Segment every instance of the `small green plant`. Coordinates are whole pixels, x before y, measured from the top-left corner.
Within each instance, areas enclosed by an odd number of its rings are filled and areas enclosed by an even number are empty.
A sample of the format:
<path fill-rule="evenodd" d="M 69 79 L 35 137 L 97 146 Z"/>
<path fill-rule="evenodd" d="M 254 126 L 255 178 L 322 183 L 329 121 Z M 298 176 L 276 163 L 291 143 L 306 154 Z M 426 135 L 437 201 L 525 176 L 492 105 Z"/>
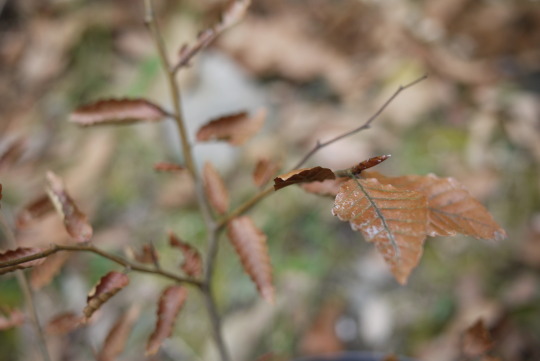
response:
<path fill-rule="evenodd" d="M 369 128 L 373 122 L 398 94 L 426 78 L 422 77 L 398 89 L 373 116 L 356 128 L 323 142 L 318 142 L 289 172 L 276 176 L 277 166 L 267 161 L 258 162 L 254 176 L 255 183 L 263 188 L 273 177 L 274 182 L 234 209 L 230 209 L 228 189 L 218 172 L 211 163 L 206 163 L 201 173 L 195 163 L 182 112 L 180 92 L 176 74 L 186 67 L 197 53 L 224 31 L 242 19 L 248 9 L 249 0 L 235 1 L 224 15 L 220 23 L 201 34 L 193 46 L 183 46 L 174 64 L 169 60 L 153 11 L 151 0 L 145 0 L 147 24 L 153 36 L 167 78 L 173 108 L 171 112 L 145 99 L 106 99 L 76 109 L 71 116 L 71 122 L 84 127 L 129 124 L 139 122 L 158 122 L 168 118 L 174 120 L 181 140 L 183 163 L 157 163 L 154 169 L 164 172 L 187 172 L 194 181 L 198 209 L 205 224 L 207 241 L 203 254 L 191 244 L 171 232 L 169 236 L 170 246 L 181 250 L 184 259 L 180 269 L 161 268 L 158 252 L 148 243 L 131 260 L 92 245 L 92 228 L 86 216 L 70 196 L 61 178 L 51 171 L 47 173 L 47 194 L 28 205 L 21 214 L 19 219 L 37 217 L 56 208 L 72 240 L 71 244 L 54 244 L 47 248 L 18 247 L 8 224 L 2 219 L 5 233 L 10 235 L 12 249 L 0 253 L 0 274 L 16 272 L 29 300 L 32 296 L 22 269 L 46 267 L 52 278 L 69 256 L 78 252 L 88 252 L 107 259 L 123 267 L 124 272 L 110 271 L 102 277 L 87 297 L 87 305 L 80 315 L 64 314 L 50 322 L 48 329 L 66 333 L 85 324 L 99 308 L 130 283 L 130 272 L 145 273 L 171 281 L 158 298 L 158 320 L 153 332 L 149 332 L 146 354 L 157 354 L 163 341 L 171 335 L 176 318 L 191 290 L 198 292 L 203 296 L 211 325 L 211 332 L 222 361 L 229 361 L 230 357 L 222 334 L 221 321 L 212 287 L 220 236 L 225 231 L 236 252 L 245 271 L 251 278 L 263 298 L 272 303 L 275 295 L 272 279 L 272 269 L 265 236 L 247 213 L 263 199 L 290 185 L 300 184 L 305 191 L 334 198 L 332 213 L 341 220 L 349 222 L 354 230 L 361 232 L 366 241 L 374 243 L 399 283 L 405 284 L 411 272 L 418 264 L 422 254 L 424 241 L 429 236 L 450 236 L 459 233 L 483 239 L 502 239 L 506 234 L 484 207 L 477 201 L 454 179 L 412 175 L 389 177 L 366 170 L 385 160 L 390 156 L 377 156 L 343 170 L 333 170 L 319 166 L 302 168 L 314 154 L 329 145 Z M 197 142 L 223 141 L 239 147 L 262 127 L 266 114 L 264 110 L 252 115 L 241 113 L 226 115 L 207 123 L 197 131 Z M 112 360 L 121 352 L 130 329 L 137 317 L 137 312 L 130 310 L 120 317 L 110 332 L 98 356 L 99 360 Z M 0 329 L 19 325 L 25 320 L 20 311 L 15 310 L 0 319 Z M 33 319 L 41 338 L 42 353 L 45 360 L 49 359 L 44 336 L 35 313 Z"/>

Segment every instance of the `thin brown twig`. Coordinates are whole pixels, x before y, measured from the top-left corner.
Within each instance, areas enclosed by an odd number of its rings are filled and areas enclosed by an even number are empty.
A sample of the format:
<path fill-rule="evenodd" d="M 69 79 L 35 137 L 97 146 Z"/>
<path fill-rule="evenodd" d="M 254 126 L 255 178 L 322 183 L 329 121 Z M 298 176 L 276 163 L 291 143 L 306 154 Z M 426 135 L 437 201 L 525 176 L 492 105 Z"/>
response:
<path fill-rule="evenodd" d="M 369 128 L 372 122 L 377 119 L 380 115 L 401 92 L 413 86 L 426 79 L 428 75 L 424 74 L 424 75 L 405 85 L 400 85 L 396 91 L 387 99 L 383 105 L 360 126 L 337 136 L 329 140 L 322 143 L 318 141 L 314 147 L 290 170 L 298 169 L 318 151 L 327 146 L 342 139 Z M 217 224 L 218 229 L 223 229 L 230 220 L 246 212 L 267 196 L 273 193 L 274 187 L 269 187 L 256 194 L 219 220 Z"/>
<path fill-rule="evenodd" d="M 33 293 L 25 274 L 22 270 L 17 270 L 16 273 L 17 280 L 27 302 L 31 315 L 31 319 L 38 337 L 38 344 L 44 361 L 50 361 L 51 359 L 49 353 L 45 336 L 40 323 L 36 305 L 34 299 Z M 15 236 L 6 220 L 2 211 L 0 211 L 0 223 L 7 239 L 10 247 L 16 248 L 17 244 Z"/>
<path fill-rule="evenodd" d="M 131 262 L 123 258 L 107 252 L 89 244 L 61 245 L 54 244 L 48 249 L 28 256 L 6 261 L 0 262 L 0 268 L 2 268 L 24 263 L 30 261 L 44 258 L 61 251 L 88 252 L 93 253 L 110 260 L 130 270 L 145 273 L 158 275 L 176 282 L 189 284 L 201 288 L 203 283 L 203 282 L 197 279 L 182 277 L 170 272 L 161 269 L 145 267 Z"/>

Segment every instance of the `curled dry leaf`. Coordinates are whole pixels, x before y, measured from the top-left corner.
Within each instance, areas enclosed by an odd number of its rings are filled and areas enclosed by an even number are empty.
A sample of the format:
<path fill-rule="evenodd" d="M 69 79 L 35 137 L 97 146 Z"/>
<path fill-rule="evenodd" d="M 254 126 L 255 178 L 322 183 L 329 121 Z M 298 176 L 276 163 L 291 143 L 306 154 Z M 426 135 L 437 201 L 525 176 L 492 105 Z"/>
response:
<path fill-rule="evenodd" d="M 404 284 L 413 268 L 418 264 L 423 250 L 423 243 L 426 237 L 427 217 L 427 202 L 425 196 L 419 192 L 397 188 L 391 185 L 382 184 L 375 179 L 351 179 L 342 185 L 336 198 L 332 212 L 342 220 L 350 222 L 353 229 L 361 231 L 365 239 L 370 242 L 374 242 L 377 249 L 382 255 L 398 282 Z"/>
<path fill-rule="evenodd" d="M 100 361 L 114 361 L 118 355 L 120 355 L 124 349 L 127 340 L 134 324 L 139 314 L 139 308 L 132 306 L 129 310 L 123 313 L 116 321 L 108 333 L 101 350 L 97 358 Z"/>
<path fill-rule="evenodd" d="M 16 327 L 24 323 L 25 319 L 25 318 L 24 314 L 19 310 L 15 309 L 8 313 L 10 314 L 4 316 L 0 314 L 0 330 L 6 330 L 11 328 Z"/>
<path fill-rule="evenodd" d="M 115 271 L 111 271 L 101 278 L 98 283 L 89 294 L 87 298 L 87 306 L 84 308 L 83 313 L 88 320 L 94 312 L 101 307 L 101 305 L 129 284 L 129 278 L 125 274 Z"/>
<path fill-rule="evenodd" d="M 48 323 L 45 330 L 48 334 L 57 335 L 63 335 L 68 333 L 80 327 L 83 323 L 84 317 L 73 312 L 66 312 L 55 316 Z"/>
<path fill-rule="evenodd" d="M 185 168 L 179 164 L 167 162 L 159 162 L 154 165 L 154 169 L 155 171 L 172 172 L 176 172 L 184 170 Z"/>
<path fill-rule="evenodd" d="M 251 118 L 246 112 L 242 112 L 225 116 L 212 120 L 205 125 L 201 127 L 197 133 L 197 141 L 208 141 L 217 140 L 226 141 L 233 145 L 239 146 L 243 144 L 262 128 L 266 115 L 266 109 L 259 109 Z"/>
<path fill-rule="evenodd" d="M 31 286 L 35 289 L 39 289 L 49 284 L 58 273 L 69 258 L 69 253 L 65 252 L 60 252 L 51 255 L 46 258 L 42 264 L 37 266 L 32 270 L 30 278 L 30 282 Z"/>
<path fill-rule="evenodd" d="M 316 182 L 321 182 L 328 179 L 335 179 L 336 177 L 332 170 L 318 166 L 318 167 L 297 169 L 287 173 L 280 175 L 274 179 L 274 190 L 278 190 L 293 184 L 302 183 Z"/>
<path fill-rule="evenodd" d="M 207 162 L 203 169 L 203 174 L 204 188 L 207 195 L 209 201 L 217 212 L 221 214 L 226 213 L 229 207 L 229 195 L 227 189 L 223 180 L 216 169 L 211 163 Z"/>
<path fill-rule="evenodd" d="M 141 122 L 148 121 L 153 122 L 158 121 L 167 116 L 167 113 L 157 105 L 145 99 L 107 99 L 79 107 L 70 115 L 70 121 L 79 125 L 84 126 L 120 124 L 130 124 L 136 122 Z"/>
<path fill-rule="evenodd" d="M 355 175 L 359 174 L 363 171 L 367 169 L 371 168 L 381 163 L 391 157 L 391 155 L 383 155 L 379 156 L 373 157 L 365 161 L 363 161 L 357 165 L 351 168 L 351 173 Z"/>
<path fill-rule="evenodd" d="M 37 254 L 43 251 L 42 249 L 33 247 L 20 247 L 13 250 L 8 250 L 0 254 L 0 262 L 12 261 Z M 0 275 L 20 269 L 30 268 L 41 264 L 44 262 L 44 258 L 40 258 L 15 265 L 8 266 L 0 268 Z"/>
<path fill-rule="evenodd" d="M 175 321 L 187 297 L 187 290 L 181 286 L 170 286 L 163 291 L 159 300 L 156 326 L 154 331 L 150 336 L 146 348 L 146 355 L 153 355 L 157 353 L 163 341 L 169 337 L 172 333 Z"/>
<path fill-rule="evenodd" d="M 26 227 L 33 221 L 38 219 L 48 213 L 54 210 L 54 206 L 47 194 L 42 194 L 28 204 L 17 214 L 16 221 L 17 228 L 21 229 Z"/>
<path fill-rule="evenodd" d="M 488 239 L 501 240 L 506 238 L 506 233 L 495 221 L 491 215 L 483 205 L 470 195 L 463 185 L 453 178 L 439 178 L 432 174 L 425 176 L 411 175 L 393 178 L 384 176 L 375 172 L 367 172 L 362 175 L 367 178 L 375 178 L 383 184 L 390 184 L 398 188 L 418 191 L 426 196 L 428 203 L 428 216 L 429 220 L 427 232 L 429 236 L 450 236 L 459 233 L 482 239 Z"/>
<path fill-rule="evenodd" d="M 267 159 L 260 159 L 257 163 L 254 170 L 253 175 L 253 180 L 256 185 L 260 187 L 268 182 L 280 168 L 280 165 Z"/>
<path fill-rule="evenodd" d="M 461 345 L 462 353 L 469 359 L 475 359 L 483 355 L 494 347 L 494 342 L 491 335 L 489 331 L 484 324 L 483 319 L 478 319 L 475 323 L 466 330 L 463 336 Z"/>
<path fill-rule="evenodd" d="M 80 211 L 74 201 L 68 193 L 65 188 L 63 181 L 50 170 L 47 174 L 48 183 L 47 192 L 58 213 L 59 213 L 64 223 L 66 229 L 69 235 L 79 242 L 86 242 L 91 239 L 93 232 L 91 225 L 88 222 L 86 215 Z"/>
<path fill-rule="evenodd" d="M 271 304 L 274 300 L 274 289 L 272 281 L 272 268 L 270 262 L 266 240 L 266 235 L 260 231 L 249 216 L 242 216 L 232 219 L 227 225 L 229 238 L 239 256 L 245 272 L 249 275 L 255 284 L 261 296 Z"/>
<path fill-rule="evenodd" d="M 184 256 L 184 260 L 180 268 L 188 275 L 194 277 L 199 277 L 202 273 L 202 259 L 197 249 L 188 243 L 182 241 L 173 233 L 169 231 L 169 242 L 170 246 L 179 248 L 182 252 Z"/>
<path fill-rule="evenodd" d="M 159 262 L 159 257 L 153 244 L 148 243 L 143 245 L 141 250 L 139 251 L 141 252 L 135 252 L 133 255 L 135 260 L 136 260 L 141 263 L 148 264 L 158 264 Z"/>

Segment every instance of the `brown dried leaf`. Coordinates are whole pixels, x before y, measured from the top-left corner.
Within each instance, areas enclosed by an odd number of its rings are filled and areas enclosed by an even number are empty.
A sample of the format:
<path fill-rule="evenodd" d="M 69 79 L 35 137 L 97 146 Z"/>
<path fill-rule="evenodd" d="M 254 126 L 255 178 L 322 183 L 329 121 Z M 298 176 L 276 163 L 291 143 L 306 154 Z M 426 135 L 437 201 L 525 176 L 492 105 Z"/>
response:
<path fill-rule="evenodd" d="M 280 169 L 280 165 L 267 159 L 260 159 L 257 163 L 254 170 L 253 175 L 253 180 L 256 185 L 260 187 L 268 182 L 276 172 Z"/>
<path fill-rule="evenodd" d="M 70 256 L 68 252 L 60 252 L 51 255 L 46 258 L 42 264 L 37 266 L 32 270 L 30 278 L 30 282 L 31 286 L 35 289 L 39 289 L 49 284 L 53 279 L 59 272 Z"/>
<path fill-rule="evenodd" d="M 4 316 L 0 315 L 0 330 L 6 330 L 11 328 L 16 327 L 24 323 L 25 319 L 25 315 L 19 310 L 15 309 L 8 314 L 10 315 Z"/>
<path fill-rule="evenodd" d="M 427 202 L 425 196 L 419 192 L 397 188 L 391 185 L 382 184 L 375 179 L 351 179 L 342 185 L 336 198 L 332 212 L 342 220 L 350 222 L 353 229 L 361 231 L 365 239 L 369 242 L 374 242 L 377 249 L 391 268 L 392 272 L 399 283 L 405 284 L 412 270 L 418 264 L 423 250 L 423 243 L 426 237 L 427 217 Z"/>
<path fill-rule="evenodd" d="M 127 340 L 134 324 L 139 314 L 139 308 L 132 306 L 129 310 L 123 313 L 116 321 L 110 330 L 104 342 L 100 353 L 97 358 L 100 361 L 114 361 L 118 355 L 120 355 L 124 349 Z"/>
<path fill-rule="evenodd" d="M 217 140 L 226 141 L 233 145 L 239 146 L 243 144 L 256 133 L 258 132 L 263 125 L 266 117 L 266 109 L 260 109 L 251 117 L 245 112 L 224 116 L 210 121 L 205 125 L 201 127 L 197 133 L 197 141 L 208 141 Z"/>
<path fill-rule="evenodd" d="M 332 170 L 318 166 L 318 167 L 297 169 L 287 173 L 280 175 L 274 179 L 274 190 L 278 190 L 293 184 L 314 182 L 316 181 L 321 182 L 328 179 L 336 179 L 335 175 Z"/>
<path fill-rule="evenodd" d="M 73 200 L 65 189 L 63 181 L 57 176 L 52 171 L 47 172 L 47 177 L 49 184 L 47 188 L 47 192 L 58 213 L 59 213 L 63 221 L 68 234 L 78 242 L 86 242 L 91 239 L 93 232 L 92 228 L 85 214 L 81 212 Z"/>
<path fill-rule="evenodd" d="M 216 31 L 222 31 L 236 24 L 242 20 L 246 16 L 247 10 L 251 3 L 251 0 L 238 0 L 233 2 L 223 15 L 222 20 L 216 27 Z"/>
<path fill-rule="evenodd" d="M 0 201 L 2 198 L 2 185 L 0 182 Z"/>
<path fill-rule="evenodd" d="M 159 162 L 154 165 L 154 169 L 155 171 L 174 172 L 181 171 L 185 169 L 184 167 L 180 165 L 175 163 L 165 162 Z"/>
<path fill-rule="evenodd" d="M 367 178 L 375 178 L 384 184 L 390 184 L 398 188 L 414 190 L 423 193 L 427 198 L 429 211 L 428 215 L 429 221 L 427 232 L 429 236 L 450 236 L 459 233 L 477 238 L 501 240 L 507 237 L 506 233 L 495 221 L 491 215 L 483 205 L 470 195 L 463 185 L 453 178 L 439 178 L 432 174 L 424 176 L 411 175 L 393 178 L 384 176 L 375 172 L 367 172 L 362 175 Z"/>
<path fill-rule="evenodd" d="M 367 169 L 371 168 L 381 163 L 391 157 L 391 155 L 383 155 L 379 156 L 373 157 L 365 161 L 363 161 L 357 165 L 351 168 L 351 173 L 355 175 L 359 174 L 363 171 Z"/>
<path fill-rule="evenodd" d="M 305 191 L 323 196 L 329 196 L 334 197 L 337 195 L 342 184 L 349 180 L 351 178 L 338 178 L 334 179 L 328 179 L 321 182 L 315 182 L 303 184 L 301 186 Z"/>
<path fill-rule="evenodd" d="M 123 273 L 112 271 L 101 278 L 98 283 L 89 294 L 87 298 L 87 306 L 84 308 L 83 313 L 88 320 L 94 312 L 104 303 L 118 292 L 129 284 L 129 278 Z"/>
<path fill-rule="evenodd" d="M 134 259 L 141 263 L 148 264 L 156 264 L 159 262 L 159 258 L 155 248 L 152 244 L 147 243 L 143 245 L 141 250 L 139 253 L 135 252 L 133 256 L 134 256 Z"/>
<path fill-rule="evenodd" d="M 229 207 L 229 195 L 227 189 L 223 180 L 215 168 L 211 163 L 207 162 L 203 169 L 203 174 L 204 188 L 207 195 L 209 201 L 217 212 L 221 214 L 226 213 Z"/>
<path fill-rule="evenodd" d="M 0 262 L 4 262 L 16 260 L 25 257 L 31 256 L 38 253 L 42 252 L 42 249 L 33 247 L 20 247 L 13 250 L 8 250 L 0 254 Z M 30 268 L 41 264 L 44 262 L 44 258 L 34 260 L 15 265 L 3 267 L 0 268 L 0 275 L 20 269 Z"/>
<path fill-rule="evenodd" d="M 261 296 L 272 304 L 274 300 L 274 289 L 272 281 L 272 270 L 266 241 L 267 237 L 257 227 L 249 216 L 243 216 L 232 219 L 227 225 L 228 229 L 228 236 L 236 251 L 239 256 L 244 269 L 256 285 Z"/>
<path fill-rule="evenodd" d="M 202 273 L 202 259 L 197 249 L 188 243 L 182 241 L 173 233 L 169 231 L 169 243 L 171 247 L 177 247 L 182 251 L 184 258 L 181 268 L 186 274 L 193 277 L 199 277 Z"/>
<path fill-rule="evenodd" d="M 187 290 L 181 286 L 170 286 L 164 290 L 160 298 L 157 313 L 157 319 L 155 331 L 150 336 L 146 348 L 146 356 L 156 354 L 164 340 L 169 337 L 172 333 L 175 321 L 187 297 Z"/>
<path fill-rule="evenodd" d="M 490 333 L 488 329 L 486 328 L 482 319 L 478 319 L 475 323 L 466 330 L 463 336 L 461 346 L 462 352 L 466 357 L 471 358 L 477 358 L 483 355 L 494 347 L 494 342 Z"/>
<path fill-rule="evenodd" d="M 66 312 L 58 315 L 52 318 L 48 323 L 46 327 L 46 333 L 54 335 L 63 335 L 72 331 L 76 329 L 82 325 L 85 318 L 73 312 Z"/>
<path fill-rule="evenodd" d="M 84 126 L 120 124 L 129 124 L 137 122 L 143 122 L 147 121 L 154 122 L 161 120 L 169 114 L 157 105 L 145 99 L 107 99 L 79 107 L 71 114 L 70 121 L 79 125 Z"/>
<path fill-rule="evenodd" d="M 47 194 L 43 194 L 38 197 L 25 206 L 17 215 L 16 222 L 17 228 L 21 229 L 26 227 L 33 221 L 38 219 L 48 213 L 54 210 L 54 206 Z"/>

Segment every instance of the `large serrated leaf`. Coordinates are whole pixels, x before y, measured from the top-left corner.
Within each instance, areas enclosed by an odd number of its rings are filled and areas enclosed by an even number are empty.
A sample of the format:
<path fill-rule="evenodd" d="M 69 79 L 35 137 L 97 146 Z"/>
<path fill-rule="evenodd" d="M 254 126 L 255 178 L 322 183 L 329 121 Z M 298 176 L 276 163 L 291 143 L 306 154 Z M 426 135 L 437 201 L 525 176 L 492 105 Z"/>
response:
<path fill-rule="evenodd" d="M 426 237 L 427 217 L 427 202 L 425 196 L 418 192 L 396 188 L 390 185 L 381 184 L 375 179 L 360 180 L 352 179 L 342 185 L 336 197 L 332 212 L 342 220 L 350 222 L 353 229 L 361 231 L 366 240 L 375 243 L 376 247 L 390 267 L 395 277 L 401 284 L 405 283 L 410 273 L 419 262 L 423 249 L 423 243 Z"/>
<path fill-rule="evenodd" d="M 274 290 L 272 280 L 272 270 L 266 242 L 266 235 L 260 231 L 249 216 L 243 216 L 232 219 L 227 225 L 229 238 L 241 260 L 244 270 L 252 279 L 262 297 L 273 304 L 274 296 Z"/>
<path fill-rule="evenodd" d="M 468 193 L 463 185 L 453 178 L 439 178 L 432 174 L 426 176 L 410 175 L 399 177 L 387 177 L 375 172 L 367 172 L 363 175 L 368 178 L 375 178 L 383 184 L 390 184 L 398 188 L 414 190 L 423 193 L 426 197 L 428 202 L 429 218 L 427 233 L 431 236 L 450 236 L 459 233 L 482 239 L 490 239 L 501 240 L 506 238 L 506 232 L 498 225 L 485 207 Z"/>

